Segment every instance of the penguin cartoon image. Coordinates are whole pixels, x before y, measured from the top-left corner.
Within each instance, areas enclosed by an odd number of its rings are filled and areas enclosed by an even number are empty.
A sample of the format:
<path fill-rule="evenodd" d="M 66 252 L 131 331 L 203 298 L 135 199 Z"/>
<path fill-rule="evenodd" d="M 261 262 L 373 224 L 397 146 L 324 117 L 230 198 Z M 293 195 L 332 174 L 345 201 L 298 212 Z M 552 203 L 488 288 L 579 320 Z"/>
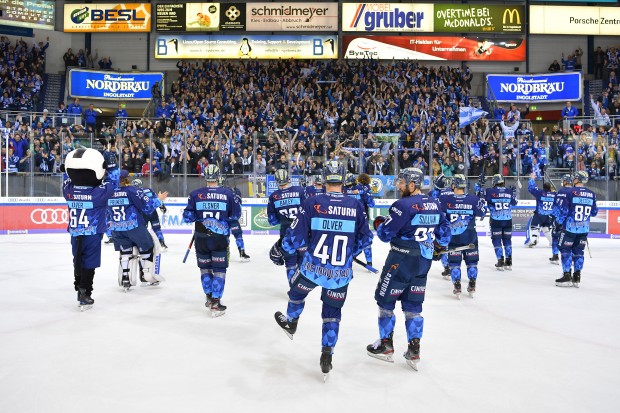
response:
<path fill-rule="evenodd" d="M 175 51 L 178 55 L 178 39 L 175 38 L 170 40 L 169 39 L 168 43 L 173 43 L 174 45 Z"/>
<path fill-rule="evenodd" d="M 239 56 L 242 57 L 250 57 L 250 56 L 252 49 L 251 45 L 249 43 L 249 39 L 245 37 L 243 38 L 242 39 L 242 43 L 239 50 Z"/>
<path fill-rule="evenodd" d="M 471 57 L 479 59 L 484 59 L 484 58 L 492 53 L 491 47 L 494 43 L 484 40 L 486 41 L 479 41 L 477 44 L 477 48 L 470 53 Z"/>
<path fill-rule="evenodd" d="M 323 44 L 329 44 L 331 49 L 332 54 L 334 54 L 335 50 L 334 49 L 334 39 L 331 39 L 331 38 L 324 41 Z"/>

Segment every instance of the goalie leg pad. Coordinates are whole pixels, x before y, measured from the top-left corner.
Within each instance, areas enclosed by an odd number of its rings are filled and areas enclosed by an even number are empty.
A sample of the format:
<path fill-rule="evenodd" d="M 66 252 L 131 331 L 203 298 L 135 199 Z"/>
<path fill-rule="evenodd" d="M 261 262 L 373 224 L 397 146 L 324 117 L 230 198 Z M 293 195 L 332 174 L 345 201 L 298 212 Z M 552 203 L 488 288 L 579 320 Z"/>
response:
<path fill-rule="evenodd" d="M 136 247 L 132 248 L 121 247 L 120 252 L 119 266 L 118 275 L 118 280 L 119 286 L 123 287 L 123 275 L 126 275 L 129 279 L 131 285 L 135 286 L 137 283 L 137 278 L 139 262 L 137 254 L 134 255 L 134 251 L 137 253 Z"/>

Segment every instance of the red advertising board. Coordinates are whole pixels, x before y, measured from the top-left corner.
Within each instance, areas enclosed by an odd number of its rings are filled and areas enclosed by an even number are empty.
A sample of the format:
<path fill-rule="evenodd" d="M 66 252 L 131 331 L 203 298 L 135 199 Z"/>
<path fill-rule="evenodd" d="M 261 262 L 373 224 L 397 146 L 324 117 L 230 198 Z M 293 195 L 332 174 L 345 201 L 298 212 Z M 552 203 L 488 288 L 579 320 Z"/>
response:
<path fill-rule="evenodd" d="M 608 213 L 608 234 L 613 234 L 620 235 L 620 210 L 609 210 Z"/>
<path fill-rule="evenodd" d="M 479 37 L 433 36 L 369 36 L 345 35 L 342 40 L 345 59 L 414 60 L 442 61 L 446 60 L 457 61 L 525 61 L 526 55 L 525 40 L 520 38 L 512 39 L 494 39 Z"/>
<path fill-rule="evenodd" d="M 65 231 L 68 223 L 68 209 L 66 204 L 15 204 L 0 207 L 0 229 L 2 233 L 21 232 L 57 232 Z"/>

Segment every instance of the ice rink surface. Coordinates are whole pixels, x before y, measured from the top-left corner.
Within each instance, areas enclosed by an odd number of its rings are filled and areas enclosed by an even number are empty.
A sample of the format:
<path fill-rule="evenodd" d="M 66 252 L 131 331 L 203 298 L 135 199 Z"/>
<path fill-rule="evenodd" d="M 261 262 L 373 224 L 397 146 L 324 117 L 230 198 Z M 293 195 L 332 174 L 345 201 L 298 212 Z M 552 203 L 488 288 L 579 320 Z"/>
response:
<path fill-rule="evenodd" d="M 545 241 L 535 250 L 522 247 L 523 238 L 515 238 L 514 271 L 497 272 L 489 238 L 480 238 L 481 264 L 476 296 L 454 299 L 451 283 L 442 279 L 439 263 L 431 269 L 424 308 L 425 326 L 418 373 L 409 368 L 402 357 L 406 344 L 403 315 L 398 306 L 395 336 L 395 363 L 391 364 L 366 356 L 365 346 L 378 338 L 374 292 L 378 277 L 357 266 L 344 310 L 330 378 L 324 384 L 319 366 L 321 333 L 320 294 L 316 289 L 309 297 L 294 340 L 290 341 L 273 320 L 274 311 L 285 311 L 287 285 L 284 268 L 273 265 L 267 255 L 275 236 L 244 236 L 251 263 L 240 263 L 234 240 L 223 303 L 229 307 L 225 316 L 212 319 L 206 309 L 194 253 L 185 265 L 181 263 L 190 235 L 167 235 L 168 250 L 161 262 L 167 282 L 158 287 L 140 288 L 124 293 L 117 285 L 118 257 L 111 246 L 103 246 L 104 265 L 95 274 L 94 308 L 80 314 L 75 297 L 68 234 L 47 235 L 13 235 L 0 237 L 2 256 L 0 282 L 0 412 L 182 412 L 205 411 L 232 412 L 407 412 L 619 412 L 620 408 L 616 392 L 620 386 L 620 271 L 617 266 L 618 240 L 590 239 L 593 259 L 586 258 L 580 289 L 555 287 L 554 279 L 560 277 L 561 267 L 547 263 L 551 252 Z M 382 266 L 389 247 L 376 239 L 373 249 L 375 267 Z"/>

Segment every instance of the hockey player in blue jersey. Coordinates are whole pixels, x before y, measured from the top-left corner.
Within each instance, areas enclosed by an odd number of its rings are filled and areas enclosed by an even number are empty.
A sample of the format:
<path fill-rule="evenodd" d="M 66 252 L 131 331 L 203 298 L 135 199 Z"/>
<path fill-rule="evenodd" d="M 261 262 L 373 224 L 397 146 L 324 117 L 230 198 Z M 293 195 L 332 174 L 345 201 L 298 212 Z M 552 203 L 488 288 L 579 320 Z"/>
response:
<path fill-rule="evenodd" d="M 227 307 L 221 303 L 225 285 L 225 279 L 228 266 L 228 254 L 231 223 L 239 220 L 241 213 L 241 206 L 231 189 L 219 186 L 220 178 L 220 169 L 214 164 L 209 164 L 204 174 L 207 186 L 192 191 L 188 197 L 188 204 L 183 213 L 183 221 L 189 223 L 195 223 L 195 247 L 198 267 L 201 274 L 201 281 L 206 300 L 205 306 L 211 310 L 212 317 L 217 317 L 223 315 Z"/>
<path fill-rule="evenodd" d="M 403 197 L 390 206 L 388 217 L 378 216 L 373 224 L 381 241 L 390 243 L 391 247 L 375 291 L 375 299 L 379 308 L 378 322 L 380 337 L 375 343 L 367 346 L 368 355 L 387 361 L 393 362 L 393 334 L 395 323 L 394 309 L 397 301 L 401 301 L 401 306 L 404 313 L 408 345 L 408 349 L 404 354 L 407 364 L 417 370 L 417 364 L 420 359 L 420 341 L 422 337 L 424 320 L 421 316 L 428 274 L 433 259 L 438 259 L 438 249 L 445 249 L 450 240 L 450 226 L 437 200 L 420 192 L 424 176 L 423 172 L 417 168 L 407 168 L 400 171 L 398 179 L 398 187 Z"/>
<path fill-rule="evenodd" d="M 103 183 L 106 166 L 104 158 L 97 150 L 80 148 L 68 153 L 62 169 L 69 177 L 63 182 L 63 196 L 68 201 L 69 222 L 67 230 L 71 236 L 71 241 L 74 269 L 74 288 L 78 292 L 77 299 L 82 309 L 90 308 L 94 302 L 92 298 L 93 282 L 95 271 L 101 265 L 101 242 L 106 229 L 106 207 L 108 200 L 113 194 L 116 183 L 109 178 Z"/>
<path fill-rule="evenodd" d="M 288 171 L 285 169 L 277 169 L 274 175 L 276 182 L 279 188 L 271 194 L 268 201 L 267 210 L 268 221 L 271 226 L 280 225 L 280 238 L 272 248 L 270 252 L 270 259 L 277 265 L 285 265 L 286 269 L 287 279 L 290 281 L 296 269 L 299 257 L 297 252 L 288 252 L 282 248 L 282 242 L 288 228 L 297 216 L 302 202 L 305 198 L 305 192 L 303 188 L 299 186 L 291 186 Z M 279 254 L 284 251 L 283 255 Z"/>
<path fill-rule="evenodd" d="M 559 240 L 559 244 L 562 260 L 563 277 L 556 279 L 556 286 L 571 286 L 579 287 L 584 260 L 584 251 L 587 241 L 589 230 L 590 219 L 598 214 L 596 194 L 584 186 L 588 181 L 588 174 L 584 171 L 578 171 L 573 178 L 573 188 L 566 193 L 566 197 L 561 201 L 557 218 L 559 224 L 563 226 L 563 230 Z"/>
<path fill-rule="evenodd" d="M 107 148 L 102 151 L 103 156 L 106 162 L 106 169 L 107 175 L 112 182 L 116 182 L 117 186 L 120 181 L 120 169 L 118 161 L 118 157 L 116 149 L 114 143 L 109 143 L 104 139 L 100 139 L 100 142 Z M 107 241 L 103 242 L 106 244 L 113 244 L 111 229 L 110 230 L 108 225 L 108 229 L 106 231 Z"/>
<path fill-rule="evenodd" d="M 149 231 L 144 217 L 156 212 L 156 208 L 161 206 L 167 196 L 167 192 L 156 194 L 147 192 L 142 189 L 130 184 L 128 170 L 122 170 L 120 177 L 120 187 L 116 188 L 112 196 L 108 201 L 107 214 L 108 224 L 112 231 L 115 250 L 120 251 L 119 280 L 119 285 L 128 291 L 130 287 L 135 285 L 139 266 L 140 281 L 149 285 L 157 285 L 163 278 L 159 277 L 159 248 L 155 246 L 154 240 Z M 138 266 L 133 266 L 131 261 L 137 259 Z M 137 248 L 137 258 L 134 253 L 134 247 Z"/>
<path fill-rule="evenodd" d="M 452 177 L 446 177 L 441 173 L 434 181 L 433 189 L 429 195 L 438 200 L 441 204 L 441 199 L 442 195 L 453 195 L 454 193 L 452 189 Z M 448 263 L 448 254 L 441 254 L 441 263 L 443 267 L 442 276 L 446 277 L 450 276 L 451 272 Z"/>
<path fill-rule="evenodd" d="M 496 269 L 502 271 L 505 269 L 512 270 L 512 207 L 517 205 L 516 192 L 515 188 L 505 188 L 503 175 L 497 174 L 492 176 L 492 188 L 487 188 L 484 194 L 485 200 L 490 211 L 490 221 L 491 237 L 497 259 Z"/>
<path fill-rule="evenodd" d="M 321 287 L 322 313 L 322 348 L 320 360 L 320 366 L 325 379 L 332 367 L 332 354 L 338 339 L 341 311 L 347 296 L 348 285 L 353 276 L 352 264 L 353 258 L 372 242 L 372 237 L 362 205 L 355 200 L 342 194 L 342 185 L 345 173 L 345 167 L 339 161 L 328 161 L 324 168 L 324 177 L 327 193 L 315 196 L 304 201 L 300 207 L 296 218 L 287 230 L 281 248 L 290 255 L 299 250 L 305 251 L 298 270 L 291 279 L 288 304 L 286 315 L 276 311 L 275 318 L 277 323 L 291 339 L 296 331 L 299 318 L 304 308 L 306 296 L 316 287 Z"/>
<path fill-rule="evenodd" d="M 526 240 L 526 245 L 531 248 L 538 244 L 539 234 L 541 230 L 551 245 L 553 243 L 551 231 L 552 225 L 552 212 L 556 194 L 552 189 L 550 182 L 544 182 L 542 190 L 537 187 L 535 180 L 536 176 L 533 172 L 528 183 L 528 190 L 534 197 L 536 201 L 536 205 L 534 213 L 529 223 L 527 232 L 530 236 Z"/>
<path fill-rule="evenodd" d="M 239 219 L 230 221 L 230 229 L 232 234 L 235 239 L 236 245 L 240 254 L 241 262 L 247 262 L 250 260 L 250 256 L 246 254 L 244 244 L 243 236 L 243 232 L 240 225 Z M 242 206 L 242 198 L 240 190 L 235 186 L 232 190 L 237 201 L 240 206 Z"/>
<path fill-rule="evenodd" d="M 325 189 L 323 185 L 323 177 L 320 175 L 315 175 L 313 178 L 313 185 L 305 187 L 305 197 L 308 198 L 321 194 L 325 194 Z"/>
<path fill-rule="evenodd" d="M 571 191 L 573 183 L 572 175 L 568 174 L 564 174 L 561 179 L 562 186 L 555 196 L 554 203 L 551 216 L 552 216 L 552 257 L 549 259 L 550 263 L 558 265 L 560 264 L 559 253 L 559 239 L 562 232 L 562 225 L 558 223 L 558 218 L 562 202 L 566 199 L 566 195 Z"/>
<path fill-rule="evenodd" d="M 474 244 L 475 248 L 450 252 L 448 256 L 450 272 L 454 288 L 453 293 L 459 297 L 461 293 L 461 261 L 464 261 L 467 268 L 468 286 L 467 290 L 471 297 L 475 291 L 478 272 L 477 264 L 479 260 L 478 239 L 475 224 L 476 217 L 484 217 L 487 211 L 484 200 L 470 194 L 466 194 L 467 183 L 465 175 L 457 174 L 452 179 L 453 194 L 440 196 L 440 202 L 442 209 L 450 223 L 451 237 L 449 248 L 451 250 L 456 248 Z"/>
<path fill-rule="evenodd" d="M 364 208 L 367 218 L 369 217 L 369 208 L 374 207 L 375 203 L 374 199 L 363 185 L 357 183 L 355 176 L 348 172 L 345 177 L 345 184 L 343 188 L 343 193 L 358 200 Z M 372 267 L 372 250 L 370 246 L 364 249 L 364 253 L 367 265 Z"/>
<path fill-rule="evenodd" d="M 144 216 L 145 221 L 150 224 L 158 239 L 161 247 L 163 251 L 166 251 L 168 247 L 165 243 L 165 240 L 162 231 L 158 213 L 155 209 L 151 214 Z M 143 188 L 143 183 L 141 179 L 135 179 L 130 183 L 134 186 L 138 188 L 142 188 L 144 193 L 149 197 L 153 199 L 157 197 L 151 188 Z M 168 211 L 167 210 L 163 202 L 162 202 L 159 208 L 164 214 Z"/>

